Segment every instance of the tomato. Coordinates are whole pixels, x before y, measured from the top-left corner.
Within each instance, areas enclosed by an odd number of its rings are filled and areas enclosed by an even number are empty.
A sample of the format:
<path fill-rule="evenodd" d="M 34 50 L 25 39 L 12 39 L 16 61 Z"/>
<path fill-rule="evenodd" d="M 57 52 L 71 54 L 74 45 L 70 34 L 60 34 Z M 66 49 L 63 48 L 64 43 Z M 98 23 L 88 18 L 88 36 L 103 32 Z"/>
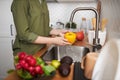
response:
<path fill-rule="evenodd" d="M 70 42 L 72 45 L 76 40 L 76 34 L 72 32 L 67 32 L 67 34 L 66 32 L 64 36 L 65 38 L 66 40 L 67 38 L 68 42 Z"/>
<path fill-rule="evenodd" d="M 81 32 L 77 32 L 76 35 L 76 39 L 80 41 L 82 41 L 84 39 L 84 35 L 83 31 L 79 31 Z"/>

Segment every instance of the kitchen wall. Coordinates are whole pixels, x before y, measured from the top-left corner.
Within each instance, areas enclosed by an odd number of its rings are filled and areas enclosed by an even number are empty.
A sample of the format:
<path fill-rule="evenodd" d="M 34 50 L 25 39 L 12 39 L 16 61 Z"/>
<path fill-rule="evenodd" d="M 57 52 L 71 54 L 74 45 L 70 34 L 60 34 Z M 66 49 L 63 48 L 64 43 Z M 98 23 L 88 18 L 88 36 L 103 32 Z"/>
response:
<path fill-rule="evenodd" d="M 79 3 L 81 2 L 77 3 L 78 2 L 74 3 L 48 3 L 48 6 L 50 14 L 50 24 L 53 24 L 55 26 L 57 21 L 60 21 L 64 23 L 65 24 L 69 21 L 71 13 L 72 13 L 73 9 L 77 8 L 78 7 L 95 7 L 96 9 L 96 2 L 90 3 Z M 88 24 L 91 24 L 90 21 L 93 16 L 94 18 L 94 14 L 95 15 L 93 11 L 79 11 L 75 14 L 74 21 L 75 22 L 77 23 L 77 27 L 80 27 L 81 22 L 81 18 L 83 17 L 87 18 Z"/>
<path fill-rule="evenodd" d="M 102 4 L 102 17 L 104 17 L 108 19 L 107 30 L 108 34 L 107 38 L 109 39 L 107 40 L 114 38 L 120 38 L 120 0 L 101 0 Z"/>

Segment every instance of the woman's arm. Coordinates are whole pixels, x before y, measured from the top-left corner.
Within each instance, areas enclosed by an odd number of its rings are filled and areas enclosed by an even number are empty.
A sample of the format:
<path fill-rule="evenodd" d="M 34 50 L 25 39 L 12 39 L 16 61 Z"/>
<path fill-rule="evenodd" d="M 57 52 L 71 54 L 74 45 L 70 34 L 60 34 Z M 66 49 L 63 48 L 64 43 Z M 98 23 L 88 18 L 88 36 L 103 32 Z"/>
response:
<path fill-rule="evenodd" d="M 28 17 L 28 0 L 13 0 L 13 2 L 11 6 L 11 10 L 13 15 L 14 23 L 16 28 L 17 36 L 19 39 L 19 40 L 24 41 L 30 43 L 32 43 L 38 36 L 38 35 L 31 31 L 29 26 Z"/>
<path fill-rule="evenodd" d="M 36 40 L 33 42 L 36 44 L 50 44 L 63 45 L 69 45 L 71 44 L 67 41 L 68 40 L 64 38 L 64 33 L 68 32 L 68 30 L 61 30 L 57 29 L 53 29 L 50 31 L 50 35 L 55 35 L 55 37 L 48 37 L 38 36 Z M 57 36 L 56 37 L 56 35 L 57 35 Z M 57 37 L 58 36 L 60 37 Z"/>

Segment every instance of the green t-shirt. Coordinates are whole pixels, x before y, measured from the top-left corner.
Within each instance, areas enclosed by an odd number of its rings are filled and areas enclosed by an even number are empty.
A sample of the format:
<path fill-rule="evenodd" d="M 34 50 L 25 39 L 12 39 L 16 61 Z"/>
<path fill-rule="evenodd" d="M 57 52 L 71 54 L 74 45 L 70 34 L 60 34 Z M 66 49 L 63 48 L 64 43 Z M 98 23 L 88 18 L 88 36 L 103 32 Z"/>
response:
<path fill-rule="evenodd" d="M 35 44 L 31 43 L 34 42 L 39 35 L 42 36 L 48 36 L 49 34 L 50 29 L 49 24 L 49 12 L 47 6 L 46 0 L 41 0 L 41 4 L 39 1 L 40 0 L 13 0 L 13 2 L 11 6 L 11 10 L 13 15 L 14 22 L 16 29 L 17 34 L 16 37 L 13 47 L 13 51 L 14 53 L 12 54 L 16 55 L 16 53 L 21 52 L 23 51 L 28 53 L 29 54 L 33 54 L 35 53 L 43 47 L 46 45 L 44 44 L 45 45 L 41 44 Z"/>

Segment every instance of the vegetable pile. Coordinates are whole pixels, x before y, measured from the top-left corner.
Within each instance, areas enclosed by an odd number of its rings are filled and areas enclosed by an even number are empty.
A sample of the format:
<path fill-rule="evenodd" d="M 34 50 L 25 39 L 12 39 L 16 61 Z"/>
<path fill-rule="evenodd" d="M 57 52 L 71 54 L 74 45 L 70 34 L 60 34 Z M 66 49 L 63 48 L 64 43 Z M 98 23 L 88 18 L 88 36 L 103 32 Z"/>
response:
<path fill-rule="evenodd" d="M 42 59 L 38 57 L 36 58 L 31 55 L 26 54 L 28 53 L 23 52 L 19 52 L 18 55 L 15 56 L 14 59 L 15 68 L 17 72 L 18 76 L 20 76 L 22 78 L 26 80 L 31 79 L 35 78 L 33 77 L 37 77 L 41 76 L 39 77 L 44 76 L 53 76 L 55 74 L 56 70 L 56 68 L 50 64 L 48 65 L 49 64 L 45 64 L 45 63 Z"/>

